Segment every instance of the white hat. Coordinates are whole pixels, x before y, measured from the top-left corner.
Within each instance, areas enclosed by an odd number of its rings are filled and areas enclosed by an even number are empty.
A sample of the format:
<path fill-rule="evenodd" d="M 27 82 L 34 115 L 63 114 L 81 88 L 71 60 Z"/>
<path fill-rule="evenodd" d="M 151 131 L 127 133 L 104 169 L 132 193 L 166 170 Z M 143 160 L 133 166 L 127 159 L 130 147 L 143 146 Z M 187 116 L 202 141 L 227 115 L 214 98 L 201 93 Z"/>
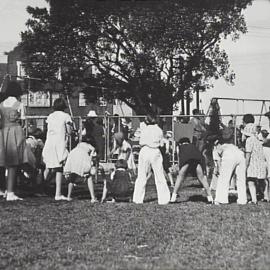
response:
<path fill-rule="evenodd" d="M 94 110 L 90 110 L 87 115 L 87 117 L 97 117 L 97 115 L 95 111 Z"/>

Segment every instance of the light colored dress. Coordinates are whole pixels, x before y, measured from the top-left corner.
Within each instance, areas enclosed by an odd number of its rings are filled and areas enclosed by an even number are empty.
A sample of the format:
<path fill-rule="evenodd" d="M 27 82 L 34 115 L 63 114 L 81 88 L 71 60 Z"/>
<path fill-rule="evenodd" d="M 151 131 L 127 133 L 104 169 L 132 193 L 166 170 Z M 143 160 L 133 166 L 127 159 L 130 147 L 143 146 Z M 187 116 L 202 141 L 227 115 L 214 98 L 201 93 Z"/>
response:
<path fill-rule="evenodd" d="M 89 174 L 92 166 L 92 155 L 89 154 L 94 152 L 94 147 L 87 143 L 83 142 L 80 142 L 69 154 L 66 163 L 64 167 L 64 172 L 65 174 L 74 173 L 82 177 L 86 174 Z"/>
<path fill-rule="evenodd" d="M 28 162 L 28 156 L 26 148 L 26 142 L 24 132 L 22 127 L 20 123 L 20 120 L 25 118 L 24 107 L 22 103 L 18 101 L 15 97 L 9 97 L 0 104 L 1 124 L 2 127 L 0 131 L 0 140 L 1 144 L 0 149 L 0 166 L 10 167 L 11 166 L 17 166 Z"/>
<path fill-rule="evenodd" d="M 63 167 L 63 162 L 67 159 L 68 153 L 67 146 L 68 138 L 67 129 L 67 125 L 72 123 L 72 120 L 69 114 L 61 111 L 55 111 L 49 115 L 46 121 L 48 125 L 47 136 L 45 144 L 42 152 L 43 160 L 47 168 L 56 168 Z"/>
<path fill-rule="evenodd" d="M 266 176 L 266 163 L 262 145 L 261 143 L 256 136 L 251 136 L 246 139 L 246 143 L 245 150 L 247 153 L 251 153 L 250 161 L 249 165 L 247 169 L 247 177 L 260 179 L 264 179 Z"/>

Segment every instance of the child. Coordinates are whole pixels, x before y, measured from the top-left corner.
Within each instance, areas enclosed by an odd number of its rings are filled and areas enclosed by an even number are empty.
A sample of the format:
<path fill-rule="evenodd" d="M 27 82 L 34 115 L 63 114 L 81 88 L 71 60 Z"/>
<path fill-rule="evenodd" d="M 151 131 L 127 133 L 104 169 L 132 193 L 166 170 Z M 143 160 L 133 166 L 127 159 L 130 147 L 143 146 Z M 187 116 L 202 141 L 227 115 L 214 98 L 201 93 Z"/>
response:
<path fill-rule="evenodd" d="M 210 190 L 207 180 L 205 172 L 206 171 L 204 158 L 201 153 L 197 148 L 197 147 L 190 142 L 189 138 L 186 137 L 179 139 L 178 144 L 179 166 L 179 172 L 171 198 L 170 202 L 176 202 L 177 194 L 181 184 L 185 178 L 188 171 L 192 172 L 195 170 L 199 181 L 200 181 L 204 188 L 207 194 L 207 199 L 209 203 L 213 203 L 213 199 Z"/>
<path fill-rule="evenodd" d="M 259 140 L 256 136 L 256 126 L 252 123 L 248 123 L 245 127 L 242 133 L 246 138 L 245 148 L 246 158 L 247 178 L 249 191 L 251 196 L 251 200 L 249 203 L 257 204 L 257 194 L 256 181 L 263 181 L 266 177 L 266 168 L 265 157 L 263 151 L 263 146 Z"/>
<path fill-rule="evenodd" d="M 78 178 L 87 179 L 87 182 L 91 198 L 91 203 L 97 202 L 94 191 L 94 187 L 92 178 L 95 173 L 95 167 L 93 166 L 92 159 L 95 154 L 95 148 L 90 144 L 90 140 L 83 138 L 83 141 L 79 143 L 69 154 L 66 163 L 64 167 L 64 173 L 66 178 L 69 182 L 68 187 L 68 193 L 67 200 L 71 202 L 71 196 L 73 188 Z"/>
<path fill-rule="evenodd" d="M 174 187 L 174 183 L 173 178 L 171 171 L 170 156 L 170 144 L 169 137 L 170 139 L 170 134 L 167 130 L 167 132 L 164 132 L 164 136 L 162 141 L 163 145 L 159 147 L 163 158 L 163 165 L 164 173 L 166 180 L 170 182 L 170 186 L 173 187 Z"/>
<path fill-rule="evenodd" d="M 238 197 L 237 204 L 246 204 L 247 200 L 246 187 L 246 169 L 244 153 L 236 146 L 232 144 L 229 138 L 227 140 L 223 139 L 217 140 L 215 143 L 216 153 L 220 156 L 219 167 L 219 174 L 217 182 L 216 191 L 215 204 L 228 204 L 228 198 L 230 182 L 233 174 L 235 172 L 237 179 L 237 189 Z"/>
<path fill-rule="evenodd" d="M 68 155 L 67 145 L 68 141 L 68 136 L 72 131 L 72 120 L 69 114 L 64 112 L 67 107 L 64 100 L 59 98 L 54 101 L 53 108 L 54 112 L 49 115 L 46 121 L 48 125 L 47 132 L 47 136 L 44 147 L 42 153 L 43 158 L 46 168 L 44 174 L 44 178 L 46 181 L 50 171 L 56 174 L 56 183 L 55 200 L 67 200 L 67 198 L 61 194 L 61 187 L 63 172 L 63 167 Z"/>
<path fill-rule="evenodd" d="M 133 186 L 131 182 L 131 176 L 129 172 L 127 171 L 128 167 L 127 165 L 127 161 L 123 159 L 118 159 L 115 165 L 116 169 L 116 170 L 111 173 L 110 180 L 108 181 L 105 180 L 104 183 L 103 192 L 101 202 L 104 202 L 106 198 L 107 194 L 108 190 L 109 191 L 111 196 L 113 197 L 112 202 L 115 202 L 115 200 L 124 200 L 131 199 L 133 191 Z"/>
<path fill-rule="evenodd" d="M 6 201 L 12 201 L 23 200 L 14 193 L 16 183 L 17 175 L 18 170 L 22 164 L 29 162 L 27 153 L 25 137 L 23 128 L 23 124 L 25 119 L 25 109 L 22 102 L 19 101 L 20 97 L 23 93 L 20 85 L 16 81 L 11 81 L 7 86 L 5 96 L 5 100 L 1 102 L 0 107 L 1 128 L 0 137 L 0 166 L 1 168 L 5 167 L 7 170 L 7 192 Z M 5 178 L 3 174 L 5 169 L 1 169 L 2 173 L 1 177 Z"/>
<path fill-rule="evenodd" d="M 267 171 L 267 176 L 265 180 L 265 184 L 264 197 L 263 201 L 265 202 L 269 202 L 270 201 L 269 196 L 270 189 L 269 185 L 270 179 L 270 139 L 268 138 L 269 132 L 265 129 L 261 131 L 263 144 L 263 150 L 266 161 Z"/>
<path fill-rule="evenodd" d="M 112 150 L 110 154 L 111 156 L 115 154 L 117 155 L 117 160 L 122 159 L 126 160 L 128 165 L 128 169 L 132 171 L 135 175 L 136 170 L 136 166 L 134 160 L 134 158 L 131 145 L 124 139 L 124 134 L 121 132 L 119 132 L 114 134 L 114 145 Z"/>

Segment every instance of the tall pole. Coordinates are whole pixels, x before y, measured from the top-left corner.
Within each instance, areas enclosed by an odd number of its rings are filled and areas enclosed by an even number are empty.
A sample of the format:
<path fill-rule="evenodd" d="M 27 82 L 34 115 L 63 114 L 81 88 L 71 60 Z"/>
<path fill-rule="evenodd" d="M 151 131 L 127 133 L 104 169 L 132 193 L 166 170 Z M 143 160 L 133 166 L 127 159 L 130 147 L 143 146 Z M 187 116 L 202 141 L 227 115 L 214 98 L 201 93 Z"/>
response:
<path fill-rule="evenodd" d="M 188 91 L 186 94 L 186 115 L 190 115 L 190 94 Z"/>
<path fill-rule="evenodd" d="M 197 89 L 196 92 L 196 107 L 199 111 L 200 107 L 200 100 L 199 93 L 199 89 Z"/>

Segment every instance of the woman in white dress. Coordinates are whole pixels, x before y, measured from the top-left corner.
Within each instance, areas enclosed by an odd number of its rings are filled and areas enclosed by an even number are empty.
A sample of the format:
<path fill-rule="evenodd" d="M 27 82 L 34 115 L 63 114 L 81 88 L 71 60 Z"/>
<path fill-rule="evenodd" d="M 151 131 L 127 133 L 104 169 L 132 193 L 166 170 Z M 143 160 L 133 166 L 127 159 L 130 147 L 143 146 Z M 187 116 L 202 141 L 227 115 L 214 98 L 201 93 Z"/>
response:
<path fill-rule="evenodd" d="M 43 150 L 42 154 L 46 169 L 44 175 L 44 177 L 46 180 L 50 171 L 56 174 L 56 183 L 55 200 L 66 200 L 67 198 L 61 194 L 61 187 L 63 172 L 63 167 L 68 155 L 67 145 L 68 141 L 68 136 L 72 130 L 72 120 L 69 114 L 68 114 L 63 111 L 67 108 L 64 100 L 60 98 L 56 99 L 53 105 L 54 112 L 49 115 L 46 121 L 48 126 L 47 129 L 47 136 L 45 144 Z"/>

